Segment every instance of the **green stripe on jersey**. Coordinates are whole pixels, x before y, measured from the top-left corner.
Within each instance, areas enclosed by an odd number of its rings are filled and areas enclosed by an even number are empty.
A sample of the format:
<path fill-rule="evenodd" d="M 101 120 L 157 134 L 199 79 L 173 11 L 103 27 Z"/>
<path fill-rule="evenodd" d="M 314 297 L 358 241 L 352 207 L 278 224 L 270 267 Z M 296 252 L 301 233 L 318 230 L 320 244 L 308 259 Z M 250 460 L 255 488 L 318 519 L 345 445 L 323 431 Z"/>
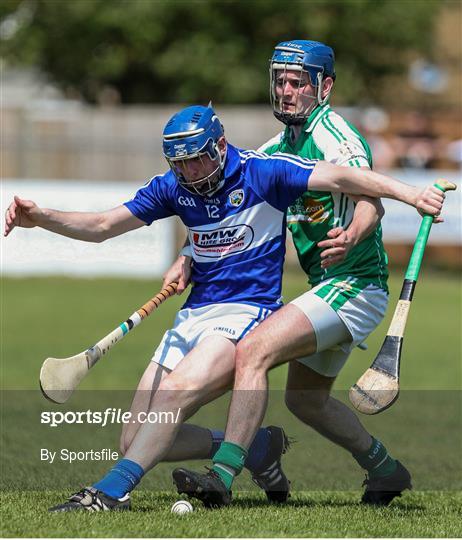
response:
<path fill-rule="evenodd" d="M 325 121 L 331 132 L 336 133 L 339 141 L 343 141 L 347 140 L 346 138 L 340 130 L 335 126 L 334 125 L 328 115 L 326 115 L 323 120 L 324 121 Z"/>
<path fill-rule="evenodd" d="M 349 276 L 354 276 L 387 291 L 387 258 L 383 245 L 380 223 L 374 232 L 351 249 L 346 260 L 325 270 L 321 268 L 321 251 L 316 244 L 327 237 L 327 232 L 337 225 L 348 227 L 352 218 L 353 202 L 345 195 L 309 190 L 297 199 L 287 212 L 288 227 L 291 231 L 300 264 L 308 276 L 310 282 L 313 286 L 327 279 L 334 277 L 342 280 Z M 283 152 L 310 159 L 327 160 L 347 166 L 360 166 L 367 163 L 372 167 L 372 158 L 369 146 L 357 129 L 334 112 L 329 105 L 316 108 L 304 125 L 300 136 L 294 144 L 291 143 L 289 128 L 261 148 L 270 155 L 276 152 Z"/>

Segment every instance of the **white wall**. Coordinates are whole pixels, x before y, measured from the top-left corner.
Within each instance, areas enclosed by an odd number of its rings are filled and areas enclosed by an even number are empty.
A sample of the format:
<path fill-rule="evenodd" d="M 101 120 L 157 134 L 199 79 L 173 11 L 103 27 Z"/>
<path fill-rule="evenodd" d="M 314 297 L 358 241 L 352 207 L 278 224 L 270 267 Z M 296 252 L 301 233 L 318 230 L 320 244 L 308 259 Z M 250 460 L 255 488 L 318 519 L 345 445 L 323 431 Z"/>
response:
<path fill-rule="evenodd" d="M 52 274 L 88 276 L 127 276 L 150 277 L 161 276 L 173 260 L 176 251 L 174 243 L 175 218 L 168 218 L 100 244 L 96 244 L 73 240 L 37 228 L 31 229 L 16 228 L 6 239 L 2 236 L 2 275 L 35 275 Z M 9 180 L 2 183 L 2 217 L 14 193 L 23 198 L 31 199 L 41 206 L 65 210 L 96 211 L 114 207 L 132 198 L 138 186 L 130 183 L 51 181 L 27 181 Z"/>
<path fill-rule="evenodd" d="M 396 170 L 389 173 L 396 178 L 411 185 L 424 187 L 435 182 L 439 178 L 444 178 L 451 182 L 456 183 L 458 187 L 456 191 L 447 192 L 445 203 L 442 215 L 445 220 L 442 224 L 434 225 L 431 230 L 428 243 L 432 245 L 441 244 L 462 245 L 462 180 L 461 175 L 458 171 L 414 170 Z M 385 242 L 410 244 L 414 242 L 422 219 L 417 212 L 399 202 L 390 200 L 384 200 L 385 215 L 382 221 L 382 225 Z"/>
<path fill-rule="evenodd" d="M 2 275 L 39 275 L 54 274 L 88 276 L 113 276 L 160 277 L 176 256 L 175 239 L 175 221 L 173 217 L 99 244 L 94 244 L 68 239 L 40 229 L 15 229 L 8 238 L 2 238 Z M 7 180 L 2 183 L 1 211 L 3 215 L 14 194 L 31 199 L 41 206 L 67 210 L 102 210 L 114 207 L 131 198 L 139 186 L 133 183 L 33 180 Z M 401 171 L 394 171 L 393 175 L 409 184 L 426 186 L 442 176 L 460 185 L 457 191 L 448 193 L 444 210 L 445 223 L 433 227 L 428 243 L 462 245 L 461 220 L 462 183 L 459 173 L 445 173 L 434 171 Z M 414 242 L 421 220 L 416 211 L 395 201 L 383 200 L 386 212 L 383 222 L 384 238 L 386 242 L 410 244 Z"/>

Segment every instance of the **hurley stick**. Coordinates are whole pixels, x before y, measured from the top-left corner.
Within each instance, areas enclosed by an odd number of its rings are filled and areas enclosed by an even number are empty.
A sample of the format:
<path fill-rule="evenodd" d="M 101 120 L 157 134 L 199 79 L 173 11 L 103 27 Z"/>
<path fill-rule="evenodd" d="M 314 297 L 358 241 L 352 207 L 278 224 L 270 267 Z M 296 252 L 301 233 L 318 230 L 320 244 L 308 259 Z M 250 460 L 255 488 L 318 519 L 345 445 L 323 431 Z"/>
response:
<path fill-rule="evenodd" d="M 397 400 L 399 393 L 399 379 L 401 354 L 405 328 L 427 241 L 433 221 L 433 216 L 425 215 L 422 220 L 405 276 L 399 300 L 386 336 L 381 348 L 371 366 L 350 389 L 349 398 L 354 407 L 360 412 L 370 415 L 379 413 L 389 407 Z M 456 185 L 440 178 L 434 185 L 443 192 L 456 189 Z"/>
<path fill-rule="evenodd" d="M 178 284 L 174 282 L 168 285 L 136 311 L 124 322 L 90 348 L 72 357 L 60 359 L 56 358 L 48 358 L 44 361 L 40 373 L 40 385 L 43 395 L 52 402 L 63 403 L 67 401 L 80 382 L 101 357 L 105 354 L 128 333 L 137 326 L 168 298 L 176 293 Z"/>

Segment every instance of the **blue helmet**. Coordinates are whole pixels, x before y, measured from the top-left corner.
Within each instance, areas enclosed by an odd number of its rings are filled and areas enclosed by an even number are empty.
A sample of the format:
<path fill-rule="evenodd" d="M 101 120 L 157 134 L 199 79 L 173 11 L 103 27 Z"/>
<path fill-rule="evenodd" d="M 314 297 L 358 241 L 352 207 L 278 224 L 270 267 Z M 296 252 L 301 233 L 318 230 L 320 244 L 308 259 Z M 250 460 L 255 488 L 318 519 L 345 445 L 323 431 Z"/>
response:
<path fill-rule="evenodd" d="M 317 41 L 301 40 L 293 40 L 280 43 L 276 46 L 270 62 L 270 75 L 271 81 L 270 96 L 275 116 L 284 123 L 291 124 L 303 123 L 317 105 L 324 105 L 329 98 L 329 94 L 322 96 L 325 77 L 330 77 L 335 80 L 336 75 L 334 66 L 335 60 L 334 53 L 331 47 Z M 311 84 L 314 89 L 314 95 L 310 96 L 313 100 L 311 105 L 307 107 L 299 107 L 293 112 L 285 112 L 281 110 L 281 101 L 276 94 L 277 74 L 284 79 L 287 71 L 299 71 L 307 73 Z"/>
<path fill-rule="evenodd" d="M 222 175 L 226 154 L 221 152 L 218 146 L 218 141 L 224 134 L 223 128 L 211 105 L 207 107 L 197 105 L 186 108 L 175 114 L 167 123 L 163 132 L 163 153 L 178 181 L 188 191 L 201 195 L 210 195 L 219 189 L 223 184 Z M 214 164 L 214 169 L 200 177 L 188 180 L 185 176 L 185 164 L 187 160 L 198 158 L 205 168 L 210 168 L 210 162 L 206 163 L 202 158 L 207 155 Z"/>

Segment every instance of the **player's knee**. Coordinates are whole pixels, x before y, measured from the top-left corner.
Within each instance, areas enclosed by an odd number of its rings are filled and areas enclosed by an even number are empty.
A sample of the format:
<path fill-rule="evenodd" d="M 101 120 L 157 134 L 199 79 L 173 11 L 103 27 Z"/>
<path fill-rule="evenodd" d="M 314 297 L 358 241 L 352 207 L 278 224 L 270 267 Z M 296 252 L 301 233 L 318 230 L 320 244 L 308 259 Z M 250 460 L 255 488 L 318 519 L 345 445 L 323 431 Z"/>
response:
<path fill-rule="evenodd" d="M 166 403 L 178 400 L 183 391 L 184 381 L 181 386 L 179 380 L 178 382 L 174 376 L 167 376 L 161 383 L 159 387 L 155 397 L 154 402 L 159 402 Z"/>
<path fill-rule="evenodd" d="M 236 348 L 235 359 L 235 366 L 236 374 L 243 371 L 267 371 L 271 366 L 272 357 L 269 351 L 265 351 L 264 347 L 256 340 L 250 334 L 243 340 L 239 342 Z"/>
<path fill-rule="evenodd" d="M 201 397 L 201 388 L 184 390 L 185 382 L 182 378 L 178 378 L 170 375 L 164 379 L 160 385 L 153 404 L 157 407 L 161 406 L 166 408 L 166 410 L 175 409 L 181 408 L 185 413 L 196 406 Z"/>

